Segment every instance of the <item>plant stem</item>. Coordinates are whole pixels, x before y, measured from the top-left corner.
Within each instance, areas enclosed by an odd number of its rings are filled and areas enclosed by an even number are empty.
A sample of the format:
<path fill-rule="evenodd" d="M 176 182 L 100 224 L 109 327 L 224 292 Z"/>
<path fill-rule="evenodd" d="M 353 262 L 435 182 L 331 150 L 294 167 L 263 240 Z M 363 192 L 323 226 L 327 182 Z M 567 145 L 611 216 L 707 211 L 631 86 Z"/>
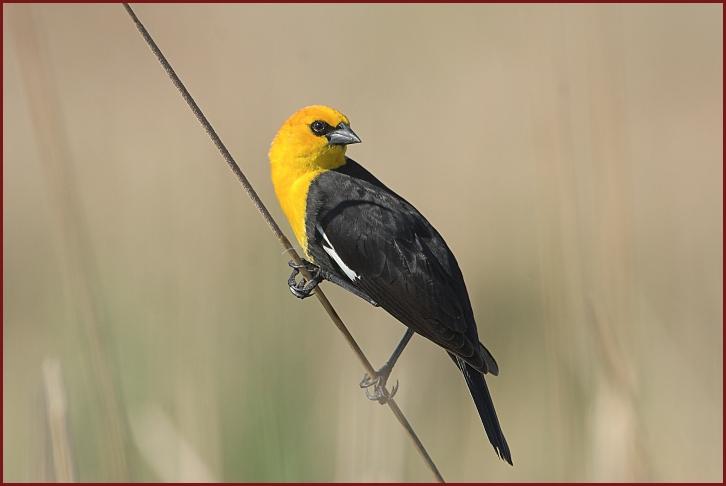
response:
<path fill-rule="evenodd" d="M 298 263 L 302 262 L 300 257 L 269 212 L 248 180 L 211 125 L 153 39 L 127 2 L 123 3 L 125 8 L 142 36 L 163 67 L 167 74 L 213 142 L 251 200 L 253 204 L 268 225 L 291 259 Z M 373 374 L 375 370 L 319 286 L 315 291 L 316 297 L 336 326 L 344 336 L 350 346 L 361 362 L 368 373 Z M 390 398 L 386 403 L 406 431 L 420 454 L 439 482 L 444 482 L 443 478 L 409 422 L 394 400 Z M 301 273 L 309 279 L 310 275 L 302 268 Z"/>

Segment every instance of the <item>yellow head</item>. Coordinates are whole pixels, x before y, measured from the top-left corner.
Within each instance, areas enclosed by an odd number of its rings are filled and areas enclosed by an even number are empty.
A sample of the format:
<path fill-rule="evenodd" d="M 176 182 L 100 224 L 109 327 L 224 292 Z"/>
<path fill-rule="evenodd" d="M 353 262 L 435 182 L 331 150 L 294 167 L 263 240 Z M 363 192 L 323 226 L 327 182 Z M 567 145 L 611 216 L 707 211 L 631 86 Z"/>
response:
<path fill-rule="evenodd" d="M 347 145 L 361 141 L 350 129 L 350 123 L 347 117 L 333 108 L 321 105 L 314 105 L 300 109 L 287 119 L 280 128 L 272 143 L 269 155 L 271 163 L 300 164 L 307 165 L 314 164 L 326 169 L 342 164 Z"/>
<path fill-rule="evenodd" d="M 361 142 L 356 134 L 351 130 L 348 118 L 333 108 L 319 105 L 302 108 L 287 119 L 280 128 L 272 143 L 269 153 L 273 183 L 277 197 L 304 251 L 306 251 L 305 222 L 305 213 L 307 193 L 310 184 L 320 173 L 345 165 L 346 145 Z"/>

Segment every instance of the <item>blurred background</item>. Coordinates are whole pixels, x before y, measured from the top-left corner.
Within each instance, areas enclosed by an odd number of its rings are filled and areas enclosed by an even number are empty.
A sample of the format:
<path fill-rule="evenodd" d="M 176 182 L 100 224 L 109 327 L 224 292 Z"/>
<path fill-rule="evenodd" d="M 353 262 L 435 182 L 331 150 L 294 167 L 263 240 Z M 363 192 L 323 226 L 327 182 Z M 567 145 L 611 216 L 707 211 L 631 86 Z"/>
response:
<path fill-rule="evenodd" d="M 266 153 L 277 128 L 294 110 L 312 103 L 330 104 L 347 114 L 364 142 L 347 152 L 420 209 L 446 238 L 461 264 L 478 318 L 479 334 L 498 360 L 502 373 L 488 382 L 515 460 L 513 469 L 495 457 L 462 378 L 443 351 L 416 337 L 393 372 L 400 385 L 397 400 L 448 481 L 721 481 L 723 449 L 722 5 L 504 5 L 137 5 L 136 10 L 281 225 L 290 233 L 273 196 Z M 287 258 L 119 5 L 4 5 L 3 287 L 3 455 L 5 480 L 429 481 L 432 477 L 388 409 L 366 399 L 358 384 L 364 370 L 316 300 L 297 301 L 287 292 Z M 373 363 L 380 367 L 405 329 L 394 318 L 326 283 L 330 298 Z"/>

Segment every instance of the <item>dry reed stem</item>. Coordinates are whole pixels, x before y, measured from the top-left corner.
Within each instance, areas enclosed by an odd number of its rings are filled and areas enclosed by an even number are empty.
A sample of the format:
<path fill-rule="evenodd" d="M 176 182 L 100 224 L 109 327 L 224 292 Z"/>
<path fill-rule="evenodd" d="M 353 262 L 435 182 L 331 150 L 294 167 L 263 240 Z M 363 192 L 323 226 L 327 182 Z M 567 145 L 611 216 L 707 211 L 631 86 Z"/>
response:
<path fill-rule="evenodd" d="M 131 8 L 128 3 L 123 3 L 124 7 L 144 39 L 165 70 L 167 74 L 215 145 L 251 200 L 253 204 L 270 228 L 291 259 L 297 263 L 301 262 L 300 257 L 267 209 L 248 180 L 211 125 L 144 26 Z M 319 286 L 315 292 L 316 297 L 359 359 L 368 373 L 373 374 L 375 370 Z M 444 482 L 444 479 L 407 419 L 392 397 L 386 402 L 394 415 L 406 431 L 429 468 L 439 482 Z M 301 272 L 308 280 L 311 276 L 303 269 Z"/>
<path fill-rule="evenodd" d="M 73 482 L 75 479 L 71 449 L 67 426 L 66 409 L 66 397 L 60 362 L 55 359 L 46 358 L 42 365 L 47 422 L 49 431 L 54 478 L 56 482 Z"/>

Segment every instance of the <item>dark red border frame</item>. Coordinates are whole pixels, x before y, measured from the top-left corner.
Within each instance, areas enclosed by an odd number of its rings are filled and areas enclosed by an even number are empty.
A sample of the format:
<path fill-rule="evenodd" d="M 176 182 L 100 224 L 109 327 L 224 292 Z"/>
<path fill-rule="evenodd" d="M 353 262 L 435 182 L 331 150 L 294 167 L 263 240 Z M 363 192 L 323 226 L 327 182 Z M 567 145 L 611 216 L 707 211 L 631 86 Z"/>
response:
<path fill-rule="evenodd" d="M 647 0 L 643 1 L 633 0 L 628 0 L 617 2 L 600 2 L 584 0 L 572 0 L 568 2 L 549 2 L 542 0 L 533 0 L 527 1 L 515 0 L 496 2 L 483 2 L 472 0 L 461 0 L 454 2 L 445 2 L 434 0 L 408 1 L 393 2 L 382 0 L 372 0 L 365 2 L 347 0 L 337 1 L 325 1 L 307 2 L 303 0 L 278 2 L 270 1 L 250 2 L 246 1 L 236 2 L 225 0 L 213 2 L 217 4 L 232 3 L 284 4 L 297 4 L 301 3 L 320 4 L 334 3 L 341 4 L 355 4 L 359 3 L 378 4 L 473 4 L 478 3 L 485 4 L 489 3 L 537 4 L 553 4 L 557 3 L 574 4 L 598 4 L 602 3 L 625 4 L 713 4 L 718 3 L 723 5 L 723 1 L 714 0 L 696 1 L 685 1 L 669 0 L 661 1 Z M 0 309 L 4 310 L 4 202 L 4 163 L 3 169 L 0 173 L 0 184 L 2 184 L 2 202 L 3 210 L 0 216 L 3 238 L 0 247 L 2 251 L 2 257 L 0 261 L 0 268 L 3 272 L 0 281 L 0 286 L 3 292 L 3 298 L 0 302 Z M 18 0 L 9 2 L 2 1 L 3 7 L 0 11 L 0 22 L 4 22 L 4 4 L 26 4 L 39 3 L 54 4 L 65 3 L 72 4 L 89 3 L 120 4 L 121 2 L 106 0 L 96 1 L 84 0 L 72 2 L 65 2 L 57 0 L 50 0 L 42 2 Z M 157 2 L 147 1 L 129 2 L 134 4 L 155 3 L 200 4 L 204 2 L 184 0 L 174 2 L 162 0 Z M 236 483 L 240 484 L 264 484 L 277 485 L 300 484 L 387 484 L 385 483 L 313 483 Z M 3 116 L 2 120 L 3 136 L 0 146 L 3 150 L 2 155 L 4 161 L 5 122 L 4 109 L 4 92 L 0 105 L 3 109 Z M 3 345 L 3 374 L 1 379 L 3 387 L 0 393 L 4 401 L 4 311 L 3 313 L 3 331 L 0 341 Z M 0 465 L 0 474 L 3 474 L 3 484 L 35 484 L 33 483 L 5 483 L 4 478 L 4 460 Z M 110 483 L 114 484 L 130 484 L 145 485 L 168 484 L 173 483 Z M 722 247 L 722 291 L 723 289 L 723 273 L 726 269 L 726 263 L 723 259 L 724 253 Z M 558 484 L 552 483 L 524 482 L 506 484 Z M 639 483 L 597 483 L 604 485 L 637 484 Z M 0 432 L 4 431 L 4 413 L 0 423 Z M 722 213 L 726 207 L 722 193 Z M 726 341 L 722 331 L 722 351 Z M 4 77 L 4 61 L 0 69 Z M 718 483 L 685 483 L 689 484 L 720 484 Z M 725 15 L 722 7 L 722 27 Z M 722 95 L 722 110 L 726 105 Z M 726 432 L 726 426 L 722 421 L 723 432 Z M 188 484 L 215 484 L 213 483 L 184 483 Z M 476 483 L 448 483 L 452 484 L 478 484 Z M 722 59 L 722 84 L 723 82 L 723 57 Z M 404 483 L 412 485 L 428 483 Z M 3 434 L 3 443 L 0 449 L 5 447 Z M 570 484 L 590 484 L 588 483 L 566 483 Z M 722 317 L 724 308 L 722 299 Z M 722 112 L 722 129 L 723 127 L 723 110 Z M 722 182 L 726 182 L 726 178 L 722 178 Z M 722 480 L 723 478 L 723 462 L 722 464 Z M 4 43 L 4 36 L 0 43 Z M 722 222 L 726 223 L 726 216 Z M 3 55 L 0 50 L 0 59 Z"/>

